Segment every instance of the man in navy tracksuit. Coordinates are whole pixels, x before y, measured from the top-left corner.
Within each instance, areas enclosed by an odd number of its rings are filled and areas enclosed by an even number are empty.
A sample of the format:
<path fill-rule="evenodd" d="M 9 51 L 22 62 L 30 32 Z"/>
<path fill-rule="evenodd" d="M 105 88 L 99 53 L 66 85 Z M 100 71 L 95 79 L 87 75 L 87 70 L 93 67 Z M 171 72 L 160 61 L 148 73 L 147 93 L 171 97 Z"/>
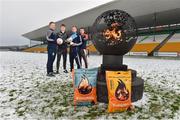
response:
<path fill-rule="evenodd" d="M 74 70 L 74 59 L 76 62 L 78 70 L 80 68 L 81 68 L 80 60 L 79 55 L 80 45 L 82 44 L 82 40 L 81 37 L 77 32 L 77 28 L 78 27 L 74 26 L 72 28 L 72 34 L 69 39 L 71 39 L 70 42 L 71 40 L 70 45 L 70 52 L 69 53 L 70 57 L 69 55 L 70 59 L 70 70 L 71 72 L 73 68 Z"/>
<path fill-rule="evenodd" d="M 56 28 L 55 22 L 50 22 L 49 25 L 49 29 L 46 34 L 46 38 L 48 43 L 47 48 L 48 55 L 47 66 L 47 76 L 54 76 L 53 67 L 53 63 L 55 59 L 57 47 L 57 41 L 56 43 L 57 37 L 57 36 L 54 31 Z"/>

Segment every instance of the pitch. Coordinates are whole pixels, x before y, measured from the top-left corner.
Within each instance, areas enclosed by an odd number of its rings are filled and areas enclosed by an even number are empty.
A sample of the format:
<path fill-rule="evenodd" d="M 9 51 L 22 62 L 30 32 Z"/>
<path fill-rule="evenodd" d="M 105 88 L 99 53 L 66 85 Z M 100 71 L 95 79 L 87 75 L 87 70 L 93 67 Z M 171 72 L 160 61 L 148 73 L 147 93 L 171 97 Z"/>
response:
<path fill-rule="evenodd" d="M 180 60 L 171 60 L 139 58 L 125 57 L 123 62 L 131 68 L 137 70 L 138 76 L 142 77 L 145 81 L 145 91 L 142 100 L 137 102 L 133 103 L 135 106 L 135 110 L 121 113 L 107 114 L 107 105 L 102 103 L 91 107 L 82 107 L 76 108 L 76 111 L 74 111 L 73 100 L 73 91 L 71 73 L 65 74 L 61 68 L 60 74 L 53 78 L 47 77 L 46 74 L 46 70 L 47 54 L 37 53 L 13 52 L 0 52 L 1 63 L 0 68 L 0 118 L 3 119 L 63 119 L 61 118 L 67 119 L 179 119 L 180 109 L 179 111 L 180 101 Z M 88 57 L 89 67 L 96 67 L 100 65 L 102 61 L 102 56 L 96 55 L 91 55 Z M 67 66 L 69 67 L 69 63 Z"/>

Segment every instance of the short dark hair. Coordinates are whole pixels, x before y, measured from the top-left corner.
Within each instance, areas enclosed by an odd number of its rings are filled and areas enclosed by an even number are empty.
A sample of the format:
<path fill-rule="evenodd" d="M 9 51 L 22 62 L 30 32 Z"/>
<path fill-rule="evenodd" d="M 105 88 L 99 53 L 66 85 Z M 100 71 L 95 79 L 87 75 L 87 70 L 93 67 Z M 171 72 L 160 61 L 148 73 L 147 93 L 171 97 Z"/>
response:
<path fill-rule="evenodd" d="M 48 23 L 50 24 L 48 25 L 54 24 L 56 23 L 52 21 Z"/>
<path fill-rule="evenodd" d="M 73 25 L 72 28 L 75 27 L 77 30 L 77 26 Z"/>
<path fill-rule="evenodd" d="M 60 27 L 63 27 L 61 26 L 66 27 L 66 25 L 65 24 L 61 24 Z"/>
<path fill-rule="evenodd" d="M 79 29 L 83 29 L 86 30 L 84 29 L 86 28 L 82 27 Z"/>

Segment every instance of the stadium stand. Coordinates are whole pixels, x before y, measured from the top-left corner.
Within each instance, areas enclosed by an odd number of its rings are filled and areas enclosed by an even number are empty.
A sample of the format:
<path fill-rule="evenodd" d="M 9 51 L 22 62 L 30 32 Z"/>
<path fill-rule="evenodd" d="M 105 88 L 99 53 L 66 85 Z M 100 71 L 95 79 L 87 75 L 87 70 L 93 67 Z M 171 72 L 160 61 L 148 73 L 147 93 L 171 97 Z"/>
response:
<path fill-rule="evenodd" d="M 152 36 L 154 35 L 149 36 L 145 39 L 142 41 L 141 38 L 142 40 L 142 36 L 138 38 L 138 39 L 135 46 L 132 48 L 131 52 L 145 52 L 149 53 L 161 42 L 165 39 L 166 36 L 167 38 L 167 34 L 163 35 L 158 35 Z"/>
<path fill-rule="evenodd" d="M 176 52 L 180 53 L 180 34 L 176 34 L 173 36 L 172 37 L 164 46 L 163 45 L 159 51 L 160 52 Z"/>
<path fill-rule="evenodd" d="M 134 52 L 141 53 L 147 52 L 147 54 L 148 54 L 160 44 L 163 40 L 169 36 L 169 34 L 161 34 L 163 35 L 158 35 L 152 36 L 154 35 L 146 36 L 142 36 L 138 37 L 138 39 L 134 47 L 132 48 L 130 52 Z M 166 43 L 157 51 L 155 52 L 167 52 L 167 54 L 171 52 L 174 52 L 178 54 L 179 56 L 180 54 L 180 34 L 175 34 L 166 42 L 168 43 Z M 34 52 L 43 53 L 47 51 L 47 45 L 45 44 L 41 45 L 38 45 L 28 48 L 23 51 L 27 52 Z M 93 44 L 90 42 L 87 46 L 87 48 L 90 54 L 91 53 L 97 53 L 97 51 Z"/>
<path fill-rule="evenodd" d="M 28 48 L 23 51 L 25 52 L 32 52 L 43 53 L 47 51 L 47 45 L 45 44 L 41 45 L 36 45 Z"/>

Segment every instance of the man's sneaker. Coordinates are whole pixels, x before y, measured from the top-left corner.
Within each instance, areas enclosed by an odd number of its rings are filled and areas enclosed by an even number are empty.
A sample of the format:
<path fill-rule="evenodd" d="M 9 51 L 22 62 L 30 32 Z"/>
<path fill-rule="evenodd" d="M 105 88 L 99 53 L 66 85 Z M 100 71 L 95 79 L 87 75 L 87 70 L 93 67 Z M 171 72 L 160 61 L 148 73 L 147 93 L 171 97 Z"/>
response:
<path fill-rule="evenodd" d="M 68 71 L 66 70 L 63 71 L 64 73 L 68 73 Z"/>
<path fill-rule="evenodd" d="M 56 74 L 56 72 L 52 72 L 52 74 Z"/>
<path fill-rule="evenodd" d="M 46 76 L 52 77 L 56 76 L 51 72 L 46 74 L 48 75 Z"/>
<path fill-rule="evenodd" d="M 53 74 L 59 74 L 59 71 L 57 71 Z"/>

